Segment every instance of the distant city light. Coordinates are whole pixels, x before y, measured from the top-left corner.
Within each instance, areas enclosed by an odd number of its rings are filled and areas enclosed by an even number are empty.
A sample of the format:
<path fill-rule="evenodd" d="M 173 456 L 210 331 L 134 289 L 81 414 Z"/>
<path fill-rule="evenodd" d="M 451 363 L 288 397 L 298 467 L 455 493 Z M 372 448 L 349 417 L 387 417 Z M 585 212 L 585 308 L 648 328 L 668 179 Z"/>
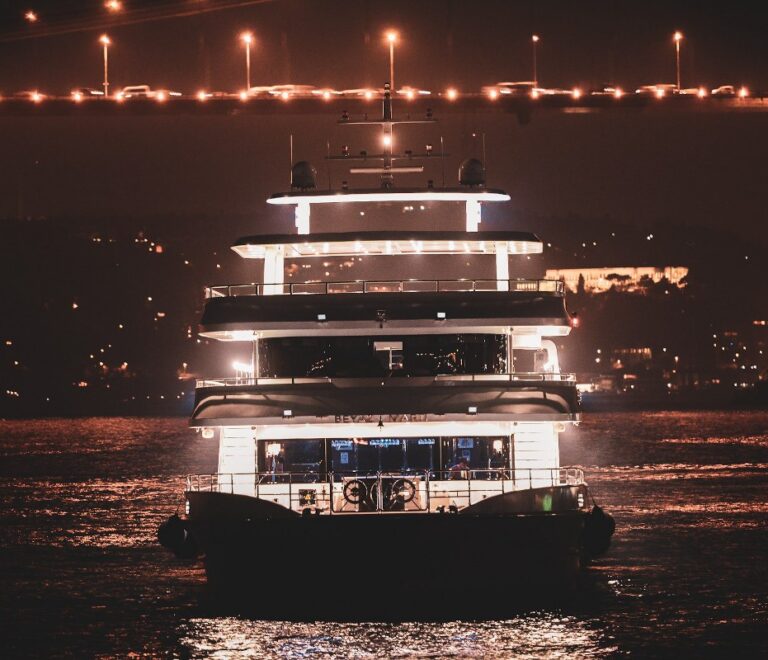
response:
<path fill-rule="evenodd" d="M 104 34 L 100 36 L 99 41 L 101 44 L 106 46 L 111 44 L 111 41 L 108 35 Z"/>
<path fill-rule="evenodd" d="M 680 31 L 676 31 L 673 36 L 675 42 L 679 42 L 683 39 L 683 35 Z"/>
<path fill-rule="evenodd" d="M 619 87 L 616 87 L 613 94 L 616 99 L 621 98 L 624 94 L 623 90 Z"/>
<path fill-rule="evenodd" d="M 656 97 L 659 98 L 663 98 L 665 94 L 665 93 L 664 89 L 660 88 L 656 88 L 655 93 Z"/>
<path fill-rule="evenodd" d="M 382 138 L 382 142 L 385 147 L 390 147 L 392 144 L 392 136 L 389 134 L 384 134 Z"/>
<path fill-rule="evenodd" d="M 458 97 L 458 93 L 456 89 L 452 88 L 449 88 L 446 93 L 447 98 L 450 100 L 454 100 Z"/>
<path fill-rule="evenodd" d="M 488 96 L 489 96 L 491 100 L 496 100 L 498 97 L 498 92 L 496 89 L 492 89 L 488 92 Z"/>
<path fill-rule="evenodd" d="M 398 36 L 397 32 L 393 31 L 388 31 L 386 34 L 386 38 L 389 43 L 395 43 L 397 40 Z"/>
<path fill-rule="evenodd" d="M 580 88 L 574 88 L 572 91 L 572 96 L 574 99 L 578 99 L 582 96 L 582 92 Z"/>
<path fill-rule="evenodd" d="M 38 21 L 39 19 L 38 15 L 35 11 L 31 10 L 28 10 L 24 15 L 25 20 L 30 23 L 34 23 Z"/>
<path fill-rule="evenodd" d="M 241 40 L 247 45 L 251 44 L 253 41 L 253 36 L 252 32 L 248 31 L 244 32 L 240 35 Z"/>
<path fill-rule="evenodd" d="M 202 90 L 198 92 L 196 96 L 199 101 L 206 101 L 208 97 L 205 91 L 203 90 Z"/>
<path fill-rule="evenodd" d="M 741 98 L 745 98 L 749 96 L 749 91 L 747 87 L 742 86 L 739 90 L 738 95 Z"/>
<path fill-rule="evenodd" d="M 123 3 L 119 0 L 109 0 L 104 3 L 105 8 L 109 11 L 115 13 L 120 12 L 123 8 Z"/>
<path fill-rule="evenodd" d="M 697 90 L 697 95 L 699 98 L 703 98 L 707 96 L 707 90 L 703 87 L 699 87 L 698 92 Z"/>

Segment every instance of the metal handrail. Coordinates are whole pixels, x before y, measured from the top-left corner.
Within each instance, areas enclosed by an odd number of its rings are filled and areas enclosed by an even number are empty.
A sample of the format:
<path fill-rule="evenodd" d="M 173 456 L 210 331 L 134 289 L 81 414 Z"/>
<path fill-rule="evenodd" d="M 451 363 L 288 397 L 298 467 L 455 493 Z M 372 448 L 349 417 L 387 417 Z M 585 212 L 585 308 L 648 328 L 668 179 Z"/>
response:
<path fill-rule="evenodd" d="M 369 293 L 468 292 L 489 291 L 546 293 L 558 295 L 565 295 L 565 285 L 562 280 L 544 279 L 476 279 L 432 280 L 407 279 L 409 280 L 371 280 L 277 283 L 256 283 L 208 286 L 205 290 L 205 298 L 271 295 L 295 295 Z"/>
<path fill-rule="evenodd" d="M 398 377 L 390 379 L 390 382 L 401 383 L 406 383 L 410 380 L 415 382 L 414 386 L 424 386 L 425 378 L 432 378 L 432 383 L 465 381 L 470 382 L 553 382 L 576 383 L 576 377 L 575 373 L 557 372 L 516 372 L 508 374 L 438 374 L 431 376 Z M 381 381 L 381 376 L 367 376 L 334 378 L 328 377 L 231 377 L 196 380 L 196 388 L 247 386 L 271 386 L 332 383 L 336 380 L 348 381 L 352 378 L 357 378 L 362 381 L 373 379 Z"/>
<path fill-rule="evenodd" d="M 583 470 L 579 468 L 493 468 L 489 469 L 472 469 L 462 472 L 451 470 L 417 470 L 409 472 L 328 473 L 327 478 L 322 478 L 319 472 L 206 473 L 186 475 L 186 491 L 205 492 L 234 493 L 242 487 L 251 489 L 256 498 L 260 498 L 262 489 L 272 485 L 267 497 L 288 496 L 289 509 L 300 513 L 307 505 L 302 501 L 300 485 L 315 490 L 316 503 L 324 504 L 321 508 L 331 514 L 345 514 L 358 512 L 357 507 L 352 510 L 335 509 L 334 501 L 344 484 L 349 479 L 375 480 L 377 489 L 381 488 L 382 479 L 420 479 L 417 489 L 419 499 L 424 498 L 424 502 L 417 502 L 412 512 L 432 512 L 432 498 L 446 498 L 471 504 L 473 494 L 485 497 L 485 493 L 500 494 L 549 486 L 576 486 L 585 484 Z M 375 512 L 384 512 L 382 497 L 378 497 Z M 287 493 L 276 493 L 274 487 L 287 486 Z M 313 481 L 305 479 L 310 475 L 316 477 Z M 511 491 L 507 486 L 508 482 L 514 483 Z M 499 484 L 491 489 L 490 484 Z"/>

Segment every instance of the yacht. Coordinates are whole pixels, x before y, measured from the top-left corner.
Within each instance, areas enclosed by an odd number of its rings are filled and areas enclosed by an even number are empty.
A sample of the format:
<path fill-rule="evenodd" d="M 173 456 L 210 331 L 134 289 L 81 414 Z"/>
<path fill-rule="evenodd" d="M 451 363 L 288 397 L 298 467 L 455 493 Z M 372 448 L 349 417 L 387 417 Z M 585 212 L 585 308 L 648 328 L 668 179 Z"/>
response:
<path fill-rule="evenodd" d="M 614 529 L 611 517 L 594 504 L 582 470 L 559 463 L 559 435 L 581 419 L 575 376 L 561 370 L 557 344 L 572 331 L 562 280 L 513 278 L 509 263 L 542 251 L 541 239 L 525 230 L 482 231 L 482 207 L 510 201 L 507 192 L 486 186 L 484 165 L 477 158 L 464 160 L 455 186 L 428 180 L 420 187 L 400 187 L 395 179 L 423 174 L 431 158 L 444 165 L 444 150 L 396 151 L 392 134 L 403 124 L 433 124 L 434 117 L 395 119 L 389 87 L 384 88 L 381 117 L 354 120 L 345 111 L 339 124 L 375 129 L 381 152 L 331 156 L 354 176 L 379 178 L 377 187 L 319 188 L 315 169 L 304 160 L 293 164 L 290 190 L 270 196 L 267 204 L 292 208 L 295 227 L 285 234 L 248 236 L 237 240 L 231 249 L 260 269 L 260 282 L 207 287 L 199 334 L 210 340 L 238 343 L 250 358 L 234 364 L 235 374 L 198 381 L 190 425 L 218 447 L 217 472 L 187 476 L 184 515 L 174 515 L 159 529 L 160 542 L 182 557 L 202 557 L 210 586 L 242 596 L 270 612 L 288 616 L 335 606 L 353 614 L 385 603 L 395 614 L 425 607 L 425 597 L 435 604 L 477 603 L 493 594 L 510 597 L 574 585 L 583 566 L 607 549 Z M 374 279 L 300 282 L 286 275 L 286 264 L 372 259 L 385 263 Z M 407 229 L 375 226 L 376 211 L 390 207 L 407 210 L 427 205 L 433 214 L 448 206 L 459 213 L 460 228 L 426 230 L 420 220 Z M 468 263 L 484 267 L 487 277 L 409 278 L 409 263 L 431 255 L 464 274 Z M 313 209 L 333 212 L 344 207 L 368 213 L 355 231 L 312 231 Z"/>

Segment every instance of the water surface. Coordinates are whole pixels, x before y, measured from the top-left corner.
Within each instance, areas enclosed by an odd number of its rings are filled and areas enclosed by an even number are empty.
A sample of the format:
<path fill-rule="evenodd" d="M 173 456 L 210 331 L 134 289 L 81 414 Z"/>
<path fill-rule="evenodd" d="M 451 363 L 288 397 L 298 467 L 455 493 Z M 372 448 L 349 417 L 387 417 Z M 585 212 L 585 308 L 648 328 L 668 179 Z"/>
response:
<path fill-rule="evenodd" d="M 217 447 L 186 427 L 185 419 L 108 419 L 0 421 L 0 625 L 3 657 L 65 656 L 78 657 L 141 655 L 175 657 L 514 657 L 700 656 L 767 655 L 768 642 L 768 412 L 638 412 L 588 415 L 586 421 L 561 437 L 562 465 L 583 466 L 598 502 L 616 516 L 618 528 L 612 549 L 585 574 L 581 591 L 561 603 L 513 612 L 501 620 L 397 623 L 271 622 L 220 614 L 206 599 L 201 565 L 177 561 L 155 544 L 155 527 L 180 504 L 184 473 L 215 471 Z M 491 579 L 499 560 L 480 558 L 473 579 Z"/>

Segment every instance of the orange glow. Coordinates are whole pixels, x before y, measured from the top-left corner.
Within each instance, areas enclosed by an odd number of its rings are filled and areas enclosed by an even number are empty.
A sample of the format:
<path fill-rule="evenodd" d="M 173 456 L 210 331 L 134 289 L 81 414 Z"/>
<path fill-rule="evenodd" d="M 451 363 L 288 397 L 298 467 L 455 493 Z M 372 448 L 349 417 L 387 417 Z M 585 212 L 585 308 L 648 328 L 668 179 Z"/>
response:
<path fill-rule="evenodd" d="M 539 98 L 540 94 L 538 90 L 538 89 L 533 88 L 535 89 L 532 89 L 530 95 L 533 100 L 534 98 L 534 100 Z"/>
<path fill-rule="evenodd" d="M 107 46 L 111 44 L 111 41 L 108 35 L 104 34 L 99 38 L 99 42 L 103 45 Z"/>
<path fill-rule="evenodd" d="M 115 13 L 121 11 L 123 8 L 123 3 L 119 0 L 109 0 L 104 3 L 105 8 L 109 11 Z"/>
<path fill-rule="evenodd" d="M 675 42 L 679 42 L 683 39 L 683 35 L 680 31 L 676 31 L 673 36 Z"/>
<path fill-rule="evenodd" d="M 398 36 L 397 32 L 393 31 L 388 31 L 386 34 L 386 38 L 389 43 L 395 43 L 397 40 Z"/>
<path fill-rule="evenodd" d="M 366 100 L 369 100 L 373 98 L 373 92 L 369 90 L 367 90 L 364 95 Z"/>
<path fill-rule="evenodd" d="M 249 31 L 245 31 L 247 32 L 243 32 L 240 36 L 241 40 L 247 45 L 251 44 L 253 40 L 253 34 Z"/>
<path fill-rule="evenodd" d="M 200 101 L 206 101 L 208 97 L 207 96 L 206 91 L 202 90 L 197 93 L 197 99 Z"/>
<path fill-rule="evenodd" d="M 738 94 L 739 98 L 745 98 L 749 96 L 749 91 L 747 87 L 743 86 L 739 89 Z"/>
<path fill-rule="evenodd" d="M 458 97 L 458 93 L 456 89 L 452 88 L 449 88 L 446 93 L 448 99 L 450 100 L 454 100 Z"/>
<path fill-rule="evenodd" d="M 31 10 L 28 10 L 24 15 L 25 20 L 30 23 L 34 23 L 38 21 L 38 17 L 37 13 Z"/>
<path fill-rule="evenodd" d="M 406 97 L 410 100 L 412 100 L 414 97 L 414 91 L 412 90 L 407 90 L 406 95 Z"/>
<path fill-rule="evenodd" d="M 537 43 L 539 40 L 540 39 L 538 35 L 534 34 L 533 36 L 532 34 L 532 42 Z"/>
<path fill-rule="evenodd" d="M 280 96 L 281 96 L 282 100 L 286 101 L 290 98 L 290 94 L 286 91 L 283 91 Z"/>
<path fill-rule="evenodd" d="M 31 100 L 35 103 L 40 103 L 43 99 L 43 95 L 38 92 L 39 91 L 34 91 L 31 95 Z"/>
<path fill-rule="evenodd" d="M 573 99 L 578 99 L 582 96 L 582 92 L 580 88 L 574 88 L 572 91 L 572 95 Z"/>
<path fill-rule="evenodd" d="M 491 89 L 488 94 L 490 99 L 492 100 L 496 100 L 498 97 L 498 91 L 494 89 Z"/>
<path fill-rule="evenodd" d="M 392 144 L 392 136 L 388 134 L 384 134 L 382 138 L 382 142 L 385 147 L 390 147 Z"/>
<path fill-rule="evenodd" d="M 614 91 L 614 97 L 618 99 L 619 98 L 621 98 L 624 94 L 623 90 L 621 88 L 617 87 Z"/>
<path fill-rule="evenodd" d="M 159 91 L 156 96 L 156 100 L 159 102 L 164 102 L 167 98 L 167 93 L 163 91 Z"/>
<path fill-rule="evenodd" d="M 246 91 L 242 91 L 239 93 L 239 97 L 241 101 L 247 101 L 248 99 L 248 94 Z"/>
<path fill-rule="evenodd" d="M 331 96 L 331 93 L 327 90 L 323 92 L 323 96 L 322 94 L 324 100 L 330 100 Z"/>
<path fill-rule="evenodd" d="M 658 88 L 655 91 L 655 96 L 660 99 L 664 97 L 665 93 L 664 89 Z"/>
<path fill-rule="evenodd" d="M 704 87 L 700 87 L 697 92 L 698 99 L 699 98 L 703 98 L 707 96 L 707 91 Z"/>
<path fill-rule="evenodd" d="M 78 91 L 72 93 L 73 100 L 78 103 L 82 101 L 83 97 L 82 93 Z"/>

